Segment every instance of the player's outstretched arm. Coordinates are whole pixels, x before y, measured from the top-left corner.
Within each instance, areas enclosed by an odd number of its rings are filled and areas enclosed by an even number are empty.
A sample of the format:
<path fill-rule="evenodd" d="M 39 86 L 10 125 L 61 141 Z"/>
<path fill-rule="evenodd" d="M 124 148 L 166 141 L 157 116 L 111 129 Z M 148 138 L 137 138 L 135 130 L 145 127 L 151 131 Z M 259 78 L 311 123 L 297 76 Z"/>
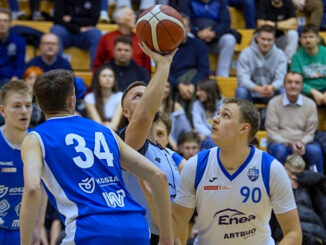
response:
<path fill-rule="evenodd" d="M 146 158 L 136 151 L 131 148 L 118 137 L 117 138 L 120 149 L 120 153 L 121 165 L 122 167 L 136 176 L 145 180 L 149 184 L 152 191 L 153 201 L 155 208 L 157 211 L 158 226 L 160 231 L 160 245 L 166 244 L 173 244 L 173 237 L 171 217 L 171 210 L 170 197 L 168 187 L 168 183 L 166 175 L 157 167 Z"/>
<path fill-rule="evenodd" d="M 298 214 L 297 209 L 295 209 L 281 214 L 277 214 L 276 217 L 281 227 L 283 234 L 284 234 L 283 238 L 279 244 L 280 245 L 301 245 L 302 243 L 302 233 Z"/>
<path fill-rule="evenodd" d="M 188 224 L 194 212 L 195 208 L 187 208 L 182 206 L 175 203 L 173 203 L 172 206 L 172 221 L 174 236 L 175 239 L 180 239 L 184 233 L 188 228 Z"/>
<path fill-rule="evenodd" d="M 36 223 L 38 215 L 40 215 L 40 208 L 42 200 L 42 194 L 40 181 L 43 165 L 42 154 L 40 145 L 35 135 L 28 135 L 25 139 L 22 145 L 21 152 L 22 158 L 24 165 L 24 190 L 20 214 L 20 235 L 21 245 L 30 245 L 32 242 L 33 233 Z"/>
<path fill-rule="evenodd" d="M 152 77 L 144 93 L 141 98 L 139 103 L 136 108 L 130 121 L 125 134 L 125 141 L 128 145 L 137 150 L 142 147 L 150 131 L 155 114 L 158 110 L 162 102 L 164 93 L 165 85 L 168 79 L 170 68 L 171 63 L 173 59 L 174 55 L 177 50 L 173 50 L 170 54 L 162 55 L 151 50 L 144 44 L 140 44 L 140 46 L 145 53 L 154 60 L 157 65 L 157 68 L 155 73 Z"/>

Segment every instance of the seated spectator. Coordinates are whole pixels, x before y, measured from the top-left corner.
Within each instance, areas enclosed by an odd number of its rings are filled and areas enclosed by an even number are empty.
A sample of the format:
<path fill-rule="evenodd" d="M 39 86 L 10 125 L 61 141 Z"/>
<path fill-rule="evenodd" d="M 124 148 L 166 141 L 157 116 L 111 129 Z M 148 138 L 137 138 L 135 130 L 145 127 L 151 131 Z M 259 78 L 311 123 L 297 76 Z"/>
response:
<path fill-rule="evenodd" d="M 302 44 L 303 48 L 297 51 L 292 60 L 291 66 L 290 70 L 296 72 L 300 73 L 304 78 L 303 83 L 303 90 L 304 94 L 313 98 L 318 105 L 326 105 L 326 47 L 319 45 L 320 40 L 319 31 L 317 27 L 311 24 L 308 24 L 301 29 L 300 43 Z"/>
<path fill-rule="evenodd" d="M 93 71 L 94 73 L 98 68 L 98 67 L 110 61 L 114 58 L 114 47 L 115 39 L 119 36 L 126 36 L 132 38 L 132 57 L 135 62 L 139 65 L 145 68 L 149 72 L 151 72 L 151 67 L 150 58 L 142 51 L 138 45 L 139 41 L 136 34 L 133 32 L 133 28 L 135 28 L 136 16 L 133 10 L 129 7 L 124 6 L 120 7 L 116 6 L 116 9 L 113 15 L 114 20 L 118 26 L 118 30 L 110 32 L 102 36 L 99 42 L 94 62 L 94 66 Z"/>
<path fill-rule="evenodd" d="M 236 97 L 249 100 L 256 103 L 267 103 L 269 99 L 281 90 L 284 77 L 286 73 L 287 66 L 286 61 L 286 57 L 283 51 L 279 49 L 274 45 L 275 37 L 275 29 L 267 24 L 259 28 L 255 37 L 251 42 L 250 46 L 241 52 L 237 64 L 237 72 L 238 86 L 236 90 Z"/>
<path fill-rule="evenodd" d="M 22 78 L 24 67 L 25 52 L 26 44 L 24 39 L 18 35 L 11 32 L 10 30 L 11 14 L 9 10 L 0 8 L 0 13 L 0 87 L 9 81 L 9 80 L 14 79 Z"/>
<path fill-rule="evenodd" d="M 256 25 L 256 11 L 255 0 L 229 0 L 227 1 L 229 6 L 236 8 L 242 11 L 243 16 L 245 21 L 246 29 L 254 29 Z"/>
<path fill-rule="evenodd" d="M 257 27 L 259 28 L 264 25 L 270 25 L 276 29 L 276 39 L 275 44 L 281 49 L 285 52 L 287 58 L 287 62 L 291 64 L 291 59 L 297 50 L 299 37 L 297 31 L 298 27 L 296 14 L 294 5 L 292 0 L 260 0 L 257 11 Z"/>
<path fill-rule="evenodd" d="M 77 46 L 78 48 L 85 49 L 89 50 L 91 61 L 91 69 L 92 69 L 98 43 L 101 37 L 101 32 L 95 27 L 97 23 L 99 17 L 101 5 L 101 0 L 85 1 L 87 0 L 77 1 L 54 0 L 54 25 L 50 31 L 58 36 L 60 45 L 59 46 L 59 53 L 62 54 L 64 49 L 73 46 Z"/>
<path fill-rule="evenodd" d="M 184 108 L 188 115 L 190 113 L 192 103 L 195 99 L 195 92 L 196 86 L 199 80 L 206 79 L 209 77 L 209 63 L 208 52 L 205 43 L 199 39 L 193 37 L 190 32 L 190 28 L 189 17 L 183 15 L 183 20 L 185 28 L 185 36 L 183 41 L 180 45 L 171 65 L 169 80 L 173 88 L 176 92 L 175 96 L 175 100 L 180 103 Z"/>
<path fill-rule="evenodd" d="M 31 66 L 36 66 L 42 69 L 43 72 L 47 72 L 51 70 L 58 69 L 72 70 L 71 66 L 67 60 L 62 57 L 59 53 L 59 42 L 58 38 L 55 34 L 51 33 L 48 33 L 43 35 L 40 41 L 40 55 L 33 58 L 27 63 L 26 68 L 30 67 Z"/>
<path fill-rule="evenodd" d="M 45 121 L 45 117 L 43 113 L 38 105 L 35 100 L 35 98 L 33 95 L 32 106 L 32 112 L 29 128 L 33 128 Z M 43 72 L 39 67 L 35 66 L 29 66 L 31 67 L 27 68 L 23 76 L 23 80 L 32 88 L 36 80 Z"/>
<path fill-rule="evenodd" d="M 317 128 L 318 122 L 317 108 L 313 100 L 305 96 L 300 94 L 303 83 L 303 78 L 299 73 L 293 72 L 289 72 L 284 79 L 284 83 L 285 93 L 277 96 L 270 101 L 267 107 L 265 126 L 266 127 L 268 144 L 267 149 L 269 153 L 282 163 L 284 163 L 287 156 L 293 153 L 304 157 L 312 170 L 316 169 L 318 172 L 322 172 L 323 168 L 323 160 L 322 149 L 318 143 L 313 142 L 315 132 Z"/>
<path fill-rule="evenodd" d="M 9 8 L 10 6 L 11 16 L 12 20 L 26 20 L 27 18 L 27 16 L 26 11 L 22 10 L 19 10 L 18 0 L 8 0 Z"/>
<path fill-rule="evenodd" d="M 107 64 L 112 67 L 114 71 L 119 91 L 124 91 L 132 82 L 137 81 L 143 81 L 146 83 L 148 83 L 150 79 L 150 75 L 146 69 L 136 63 L 132 58 L 132 52 L 133 54 L 132 45 L 132 40 L 128 37 L 124 36 L 120 36 L 115 39 L 114 44 L 113 59 Z"/>
<path fill-rule="evenodd" d="M 231 63 L 234 52 L 234 48 L 236 43 L 236 37 L 230 33 L 234 33 L 230 26 L 230 15 L 226 1 L 214 0 L 180 0 L 180 11 L 184 14 L 190 17 L 192 32 L 199 38 L 205 42 L 208 48 L 208 52 L 211 54 L 219 54 L 219 59 L 216 71 L 216 76 L 228 77 L 230 73 Z"/>
<path fill-rule="evenodd" d="M 192 109 L 192 119 L 194 128 L 201 137 L 201 141 L 211 136 L 212 124 L 213 123 L 212 119 L 216 116 L 218 111 L 223 104 L 223 95 L 221 95 L 219 87 L 216 81 L 208 79 L 210 80 L 203 80 L 198 83 L 196 95 L 197 95 L 197 99 L 194 103 Z"/>
<path fill-rule="evenodd" d="M 187 160 L 198 153 L 200 149 L 200 137 L 197 133 L 193 131 L 191 131 L 183 133 L 179 139 L 178 144 L 178 152 Z"/>
<path fill-rule="evenodd" d="M 325 191 L 325 185 L 323 184 L 325 180 L 325 176 L 321 174 L 310 171 L 304 171 L 305 167 L 305 161 L 298 155 L 292 154 L 287 157 L 284 166 L 291 181 L 292 188 L 297 206 L 303 235 L 303 241 L 302 245 L 325 244 L 326 242 L 325 204 L 326 200 Z M 277 242 L 281 240 L 283 235 L 278 224 L 277 225 L 272 223 L 271 227 L 273 232 L 273 237 Z"/>
<path fill-rule="evenodd" d="M 193 130 L 192 129 L 191 125 L 183 108 L 180 104 L 172 99 L 172 95 L 169 82 L 167 82 L 165 88 L 163 100 L 161 106 L 159 110 L 160 111 L 166 114 L 171 118 L 172 124 L 171 129 L 169 135 L 169 140 L 170 144 L 173 149 L 176 149 L 178 140 L 180 136 L 183 132 L 187 132 L 191 130 Z"/>
<path fill-rule="evenodd" d="M 321 25 L 322 20 L 324 11 L 324 4 L 325 2 L 321 0 L 292 0 L 293 3 L 295 7 L 298 11 L 303 11 L 303 12 L 310 17 L 308 17 L 309 21 L 309 24 L 312 24 L 318 27 L 318 30 Z"/>
<path fill-rule="evenodd" d="M 138 8 L 140 12 L 156 4 L 162 4 L 169 5 L 170 0 L 141 0 L 137 1 L 131 0 L 117 0 L 116 3 L 116 7 L 126 6 L 130 8 L 132 8 L 135 2 L 138 3 L 139 3 L 139 8 Z"/>
<path fill-rule="evenodd" d="M 84 99 L 86 108 L 88 114 L 91 119 L 116 131 L 121 118 L 122 112 L 120 103 L 122 95 L 122 92 L 118 92 L 113 69 L 106 65 L 102 65 L 93 76 L 92 85 L 92 90 L 94 91 L 86 95 Z"/>

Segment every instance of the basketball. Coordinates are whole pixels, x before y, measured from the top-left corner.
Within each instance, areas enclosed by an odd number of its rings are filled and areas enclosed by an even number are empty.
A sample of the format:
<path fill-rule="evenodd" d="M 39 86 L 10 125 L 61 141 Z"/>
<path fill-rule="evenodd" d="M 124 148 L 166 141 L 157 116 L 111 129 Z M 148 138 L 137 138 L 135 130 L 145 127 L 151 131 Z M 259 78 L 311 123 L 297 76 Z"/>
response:
<path fill-rule="evenodd" d="M 139 17 L 136 24 L 136 33 L 140 42 L 145 42 L 149 48 L 156 52 L 163 53 L 167 53 L 179 46 L 183 39 L 185 32 L 182 17 L 178 11 L 171 7 L 166 5 L 155 5 L 143 11 Z"/>

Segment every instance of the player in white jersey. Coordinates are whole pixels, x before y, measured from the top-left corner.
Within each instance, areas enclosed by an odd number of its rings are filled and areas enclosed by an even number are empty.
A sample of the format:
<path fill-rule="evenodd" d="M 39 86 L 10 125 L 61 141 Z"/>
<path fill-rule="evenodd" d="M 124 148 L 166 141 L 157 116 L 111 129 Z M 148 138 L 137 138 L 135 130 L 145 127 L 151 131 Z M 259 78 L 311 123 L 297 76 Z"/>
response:
<path fill-rule="evenodd" d="M 268 154 L 248 145 L 251 140 L 255 135 L 259 127 L 259 113 L 251 102 L 235 99 L 228 99 L 224 104 L 219 113 L 213 120 L 212 134 L 211 139 L 219 146 L 199 153 L 188 161 L 182 171 L 172 211 L 175 236 L 178 238 L 188 222 L 196 208 L 198 215 L 196 226 L 198 234 L 194 244 L 207 245 L 218 245 L 237 244 L 250 245 L 254 244 L 265 245 L 271 245 L 275 243 L 271 236 L 269 222 L 272 208 L 281 226 L 284 236 L 280 244 L 286 245 L 301 244 L 302 237 L 300 225 L 295 202 L 289 180 L 283 166 L 276 160 Z"/>

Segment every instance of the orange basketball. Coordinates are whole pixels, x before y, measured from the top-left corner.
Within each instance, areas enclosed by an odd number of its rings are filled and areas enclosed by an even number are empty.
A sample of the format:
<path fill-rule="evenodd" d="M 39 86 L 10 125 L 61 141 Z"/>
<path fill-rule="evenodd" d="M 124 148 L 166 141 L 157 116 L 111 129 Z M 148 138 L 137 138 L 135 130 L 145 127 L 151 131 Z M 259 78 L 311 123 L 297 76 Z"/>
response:
<path fill-rule="evenodd" d="M 155 5 L 143 11 L 139 17 L 136 24 L 136 33 L 138 37 L 139 41 L 146 43 L 149 48 L 157 52 L 162 53 L 166 53 L 174 49 L 179 46 L 182 41 L 184 37 L 185 32 L 183 23 L 182 18 L 178 11 L 171 7 L 166 5 Z"/>

